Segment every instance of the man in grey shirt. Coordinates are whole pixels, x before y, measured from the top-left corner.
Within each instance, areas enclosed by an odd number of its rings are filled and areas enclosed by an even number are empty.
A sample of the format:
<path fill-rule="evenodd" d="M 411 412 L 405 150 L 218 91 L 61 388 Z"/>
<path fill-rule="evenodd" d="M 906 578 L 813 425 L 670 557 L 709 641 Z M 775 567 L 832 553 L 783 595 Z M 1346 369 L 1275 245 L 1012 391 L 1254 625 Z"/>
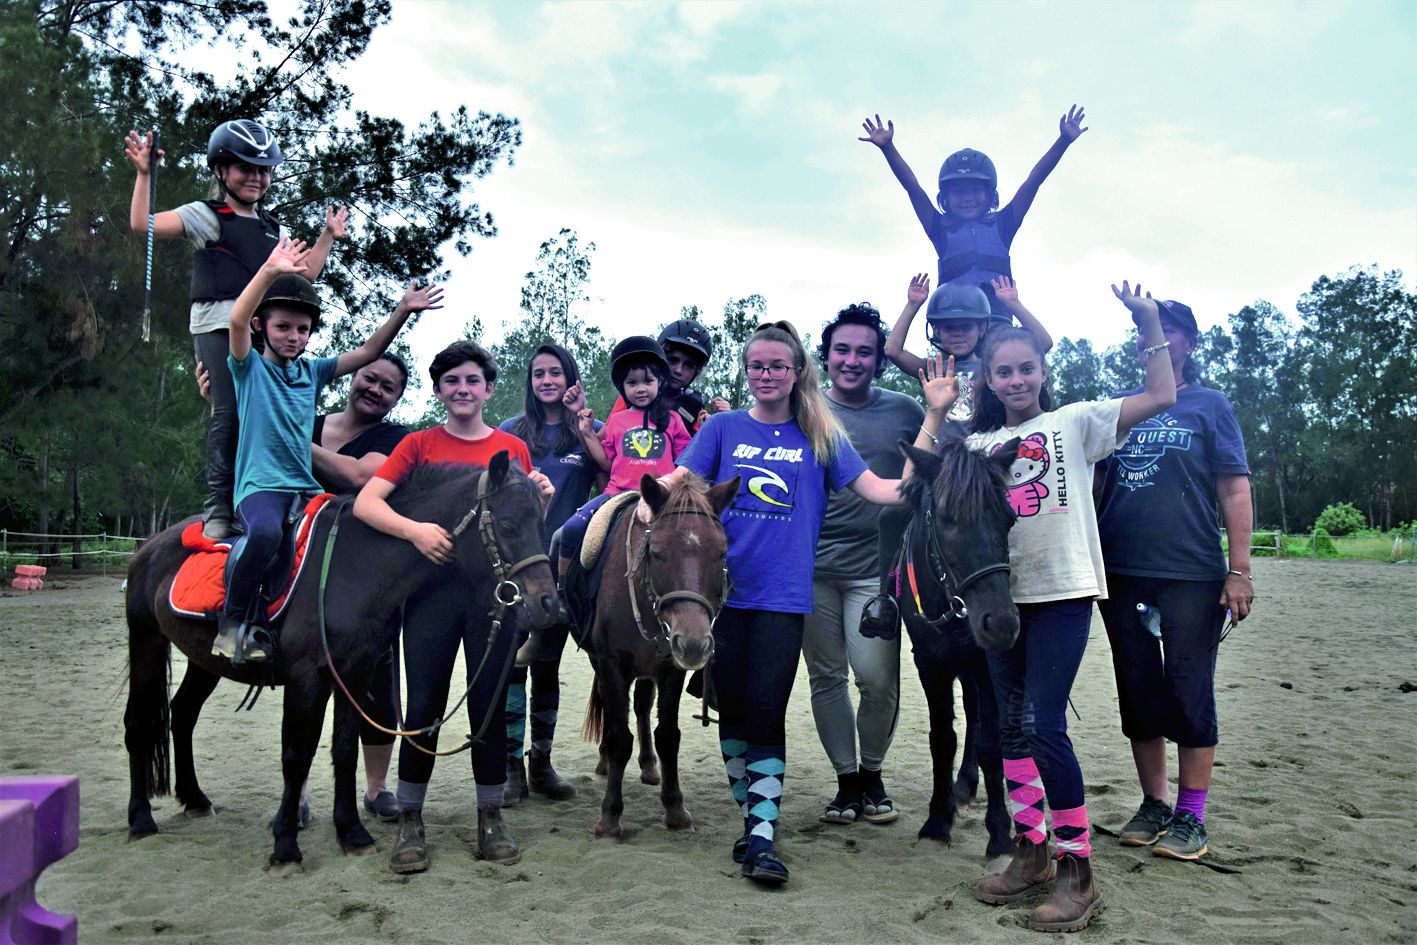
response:
<path fill-rule="evenodd" d="M 909 509 L 881 511 L 845 489 L 831 497 L 816 550 L 812 614 L 806 618 L 803 647 L 810 678 L 813 712 L 818 732 L 838 779 L 838 789 L 820 819 L 826 823 L 849 824 L 861 817 L 876 823 L 887 823 L 898 816 L 880 774 L 894 731 L 898 714 L 900 638 L 897 625 L 887 637 L 864 638 L 859 629 L 862 609 L 880 588 L 878 540 L 881 534 L 894 535 L 897 545 Z M 877 310 L 865 302 L 844 308 L 824 328 L 818 354 L 831 382 L 825 396 L 852 443 L 874 473 L 884 478 L 899 478 L 905 461 L 897 442 L 913 441 L 924 419 L 924 411 L 913 398 L 875 386 L 874 381 L 884 372 L 886 331 Z M 848 684 L 848 668 L 859 691 L 859 710 L 853 710 Z M 901 521 L 885 521 L 892 513 Z"/>

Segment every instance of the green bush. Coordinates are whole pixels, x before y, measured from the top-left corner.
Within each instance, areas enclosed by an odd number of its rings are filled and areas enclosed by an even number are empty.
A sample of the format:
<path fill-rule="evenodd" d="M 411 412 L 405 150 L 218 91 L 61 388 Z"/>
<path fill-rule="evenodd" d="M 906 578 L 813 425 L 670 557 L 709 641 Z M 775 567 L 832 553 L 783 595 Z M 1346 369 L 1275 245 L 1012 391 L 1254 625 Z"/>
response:
<path fill-rule="evenodd" d="M 1255 531 L 1252 535 L 1251 541 L 1252 549 L 1251 553 L 1252 557 L 1275 557 L 1276 532 L 1270 531 Z"/>
<path fill-rule="evenodd" d="M 1312 540 L 1313 544 L 1312 551 L 1315 557 L 1337 557 L 1338 553 L 1331 536 L 1327 530 L 1320 526 L 1316 526 Z"/>
<path fill-rule="evenodd" d="M 1339 536 L 1346 535 L 1365 528 L 1367 524 L 1365 517 L 1350 503 L 1346 502 L 1327 506 L 1314 522 L 1314 532 L 1324 531 L 1327 535 Z"/>

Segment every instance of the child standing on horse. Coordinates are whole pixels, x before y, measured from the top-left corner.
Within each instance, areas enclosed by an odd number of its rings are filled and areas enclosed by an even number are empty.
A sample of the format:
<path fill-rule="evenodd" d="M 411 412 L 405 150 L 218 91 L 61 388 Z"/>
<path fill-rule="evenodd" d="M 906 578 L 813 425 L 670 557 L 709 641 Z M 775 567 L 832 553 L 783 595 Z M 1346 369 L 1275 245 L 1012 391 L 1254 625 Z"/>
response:
<path fill-rule="evenodd" d="M 212 652 L 235 660 L 267 661 L 272 659 L 275 641 L 264 619 L 264 601 L 258 599 L 262 584 L 278 577 L 287 522 L 306 497 L 322 490 L 311 470 L 311 441 L 320 392 L 333 379 L 355 371 L 380 357 L 413 312 L 440 308 L 441 288 L 410 286 L 390 317 L 358 349 L 338 356 L 311 360 L 303 357 L 310 335 L 319 325 L 320 305 L 317 293 L 305 275 L 310 253 L 301 242 L 281 240 L 235 301 L 229 324 L 229 352 L 225 363 L 234 383 L 240 434 L 235 459 L 233 498 L 243 532 L 232 548 L 227 570 L 227 596 Z M 264 338 L 263 353 L 253 356 L 252 333 Z"/>
<path fill-rule="evenodd" d="M 1030 332 L 1014 328 L 991 331 L 984 346 L 968 445 L 987 453 L 1016 438 L 1020 440 L 1006 498 L 1018 519 L 1009 534 L 1011 590 L 1019 612 L 1019 633 L 1012 648 L 987 653 L 998 706 L 1008 800 L 1017 835 L 1017 848 L 1005 871 L 977 881 L 973 894 L 983 902 L 1012 903 L 1038 893 L 1057 876 L 1052 896 L 1029 915 L 1029 927 L 1042 931 L 1077 931 L 1102 909 L 1102 897 L 1092 873 L 1090 839 L 1082 773 L 1065 727 L 1068 697 L 1088 640 L 1093 600 L 1108 596 L 1091 490 L 1093 466 L 1116 449 L 1134 425 L 1175 403 L 1176 393 L 1156 304 L 1125 284 L 1115 292 L 1139 324 L 1147 370 L 1144 390 L 1123 399 L 1070 404 L 1054 409 L 1047 387 L 1047 369 L 1038 339 Z M 1050 808 L 1058 862 L 1049 855 L 1044 808 Z M 925 431 L 936 433 L 948 411 L 928 411 Z M 951 377 L 946 369 L 947 387 L 958 388 Z"/>
<path fill-rule="evenodd" d="M 732 855 L 746 877 L 770 886 L 787 882 L 788 871 L 775 852 L 774 841 L 786 772 L 785 717 L 801 651 L 805 615 L 812 611 L 814 551 L 831 491 L 847 488 L 875 505 L 902 505 L 898 479 L 883 479 L 870 472 L 826 404 L 815 369 L 791 323 L 781 321 L 758 326 L 741 355 L 754 405 L 749 409 L 716 414 L 705 424 L 665 483 L 672 484 L 687 470 L 712 483 L 741 477 L 740 491 L 724 515 L 731 589 L 714 629 L 715 655 L 711 668 L 720 714 L 720 745 L 732 793 L 744 817 L 744 833 L 733 845 Z"/>
<path fill-rule="evenodd" d="M 407 700 L 405 728 L 426 729 L 444 715 L 458 646 L 462 644 L 468 678 L 467 709 L 474 732 L 485 726 L 470 752 L 476 786 L 479 856 L 490 862 L 509 866 L 520 859 L 520 848 L 507 829 L 501 815 L 506 790 L 504 678 L 497 669 L 506 663 L 513 640 L 508 632 L 493 636 L 491 615 L 482 607 L 470 607 L 471 591 L 457 581 L 441 580 L 424 585 L 405 605 L 403 635 Z M 501 452 L 505 452 L 541 487 L 543 510 L 555 491 L 548 477 L 534 470 L 527 445 L 515 436 L 487 425 L 481 411 L 493 394 L 499 369 L 493 356 L 473 341 L 463 340 L 448 346 L 435 357 L 429 369 L 437 398 L 448 411 L 445 424 L 407 435 L 355 499 L 354 515 L 374 529 L 410 542 L 434 564 L 447 564 L 453 551 L 452 535 L 438 523 L 413 521 L 394 510 L 387 500 L 420 466 L 444 464 L 486 466 Z M 400 749 L 397 798 L 400 808 L 397 836 L 390 858 L 390 868 L 397 874 L 426 871 L 430 863 L 422 813 L 436 760 L 438 734 L 436 730 L 415 742 L 406 738 Z"/>
<path fill-rule="evenodd" d="M 284 160 L 279 145 L 269 130 L 256 120 L 242 119 L 221 123 L 210 135 L 206 159 L 215 181 L 216 197 L 190 203 L 158 213 L 149 204 L 149 182 L 153 164 L 152 135 L 141 136 L 131 130 L 124 141 L 125 153 L 137 170 L 130 208 L 130 226 L 134 233 L 145 233 L 152 212 L 154 238 L 185 238 L 194 246 L 189 327 L 198 361 L 205 364 L 210 375 L 211 414 L 206 437 L 206 479 L 209 492 L 203 512 L 205 537 L 216 541 L 229 538 L 234 520 L 233 465 L 238 441 L 237 402 L 232 377 L 226 366 L 228 328 L 236 299 L 288 232 L 262 204 L 271 184 L 272 170 Z M 346 236 L 346 210 L 327 210 L 325 226 L 304 262 L 303 275 L 311 281 L 318 279 L 334 240 Z"/>
<path fill-rule="evenodd" d="M 1011 320 L 1007 309 L 994 304 L 993 279 L 1012 274 L 1009 248 L 1039 189 L 1069 147 L 1086 129 L 1084 110 L 1074 105 L 1059 120 L 1059 137 L 1042 156 L 1010 202 L 1000 210 L 997 173 L 993 163 L 984 153 L 968 148 L 949 154 L 939 172 L 939 192 L 933 203 L 895 146 L 893 122 L 867 118 L 862 125 L 867 134 L 857 140 L 870 142 L 880 148 L 893 174 L 906 192 L 916 216 L 938 255 L 938 285 L 954 284 L 979 288 L 989 295 L 994 316 L 1006 323 Z"/>

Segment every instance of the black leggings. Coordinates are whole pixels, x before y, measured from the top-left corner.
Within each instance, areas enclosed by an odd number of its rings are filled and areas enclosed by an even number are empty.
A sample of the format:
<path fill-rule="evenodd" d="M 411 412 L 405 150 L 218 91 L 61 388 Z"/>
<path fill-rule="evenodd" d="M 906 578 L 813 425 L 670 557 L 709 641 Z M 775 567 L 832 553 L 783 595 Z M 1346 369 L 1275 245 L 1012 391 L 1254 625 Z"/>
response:
<path fill-rule="evenodd" d="M 381 726 L 390 729 L 396 728 L 399 690 L 399 658 L 397 646 L 391 646 L 375 665 L 367 692 L 368 698 L 366 704 L 368 715 Z M 361 718 L 361 743 L 370 746 L 393 744 L 395 736 L 379 730 Z"/>
<path fill-rule="evenodd" d="M 715 651 L 711 667 L 723 731 L 733 733 L 751 745 L 779 746 L 785 744 L 785 717 L 800 658 L 805 615 L 772 611 L 724 607 L 714 628 Z"/>
<path fill-rule="evenodd" d="M 470 750 L 475 782 L 488 787 L 506 782 L 506 740 L 504 668 L 509 664 L 516 627 L 505 621 L 488 653 L 489 638 L 492 622 L 485 605 L 471 597 L 462 581 L 445 579 L 424 587 L 405 605 L 403 639 L 407 692 L 406 728 L 415 729 L 430 725 L 447 710 L 450 684 L 458 646 L 462 645 L 468 679 L 478 673 L 466 703 L 471 732 L 476 734 L 487 718 L 487 730 Z M 436 758 L 405 742 L 399 749 L 399 781 L 423 785 L 430 781 Z M 438 736 L 418 736 L 418 743 L 429 749 L 437 749 Z M 466 732 L 452 720 L 447 724 L 457 743 Z"/>

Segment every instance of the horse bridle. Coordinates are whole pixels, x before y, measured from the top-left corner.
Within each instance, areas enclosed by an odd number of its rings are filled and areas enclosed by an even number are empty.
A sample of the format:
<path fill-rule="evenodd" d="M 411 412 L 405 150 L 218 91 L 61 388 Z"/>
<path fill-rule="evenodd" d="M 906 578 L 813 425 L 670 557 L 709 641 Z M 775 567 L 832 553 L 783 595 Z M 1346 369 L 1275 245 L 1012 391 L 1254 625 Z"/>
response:
<path fill-rule="evenodd" d="M 683 509 L 663 512 L 656 515 L 644 529 L 644 541 L 637 554 L 633 550 L 633 539 L 636 531 L 633 520 L 626 530 L 626 582 L 636 626 L 643 639 L 652 643 L 668 643 L 671 629 L 661 615 L 664 607 L 677 600 L 688 600 L 705 608 L 710 618 L 710 630 L 714 626 L 728 595 L 729 581 L 727 568 L 723 568 L 720 595 L 716 604 L 695 591 L 677 590 L 660 595 L 655 587 L 651 568 L 645 567 L 640 583 L 652 610 L 652 614 L 658 626 L 657 633 L 652 635 L 645 627 L 641 615 L 635 578 L 649 558 L 655 523 L 665 518 L 682 515 L 697 515 L 717 519 L 711 513 L 696 509 Z"/>
<path fill-rule="evenodd" d="M 458 703 L 431 725 L 415 730 L 387 728 L 371 718 L 349 690 L 336 670 L 328 644 L 325 616 L 325 590 L 343 506 L 338 506 L 326 541 L 317 596 L 317 608 L 321 647 L 327 665 L 335 682 L 366 723 L 383 733 L 400 737 L 422 753 L 439 757 L 455 755 L 480 743 L 495 713 L 504 711 L 503 706 L 490 706 L 477 733 L 471 734 L 459 748 L 443 751 L 431 750 L 419 744 L 412 736 L 433 734 L 440 730 L 448 718 L 454 717 L 468 697 L 489 657 L 508 611 L 524 603 L 524 598 L 513 578 L 516 574 L 539 563 L 549 563 L 549 557 L 543 553 L 529 556 L 508 567 L 502 558 L 495 534 L 495 516 L 489 504 L 491 497 L 505 487 L 490 488 L 491 471 L 485 470 L 479 476 L 476 497 L 472 506 L 453 529 L 452 536 L 457 539 L 474 519 L 478 519 L 478 533 L 498 583 L 493 592 L 494 603 L 489 613 L 493 620 L 486 649 Z M 504 683 L 515 657 L 515 647 L 510 647 L 501 675 Z"/>
<path fill-rule="evenodd" d="M 923 510 L 921 520 L 912 520 L 903 549 L 906 577 L 918 614 L 932 627 L 938 628 L 949 621 L 968 617 L 968 609 L 962 595 L 970 586 L 987 575 L 1001 572 L 1008 574 L 1011 568 L 1006 561 L 987 564 L 966 575 L 961 579 L 956 576 L 938 543 L 935 527 L 934 500 L 927 488 L 921 491 Z M 916 577 L 914 550 L 917 521 L 924 529 L 930 577 L 943 593 L 949 610 L 935 617 L 930 617 L 925 612 Z"/>

